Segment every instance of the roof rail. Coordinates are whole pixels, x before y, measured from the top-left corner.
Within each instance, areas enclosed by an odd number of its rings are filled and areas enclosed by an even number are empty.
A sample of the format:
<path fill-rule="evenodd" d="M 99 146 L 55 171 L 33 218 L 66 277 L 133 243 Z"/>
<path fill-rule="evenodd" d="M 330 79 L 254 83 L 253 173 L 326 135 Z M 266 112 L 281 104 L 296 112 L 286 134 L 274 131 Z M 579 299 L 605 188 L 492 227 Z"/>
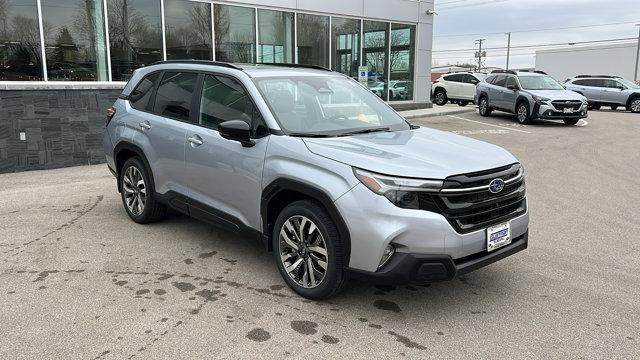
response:
<path fill-rule="evenodd" d="M 576 78 L 621 78 L 620 76 L 604 75 L 577 75 Z"/>
<path fill-rule="evenodd" d="M 209 65 L 225 67 L 234 69 L 238 70 L 242 70 L 242 68 L 235 65 L 231 63 L 215 61 L 207 60 L 184 59 L 186 60 L 168 60 L 155 62 L 150 65 L 171 64 L 194 64 Z"/>
<path fill-rule="evenodd" d="M 259 62 L 261 63 L 256 63 L 256 65 L 260 65 L 277 66 L 281 67 L 300 68 L 305 68 L 321 70 L 332 72 L 330 71 L 333 71 L 325 67 L 317 65 L 302 64 L 280 63 L 271 63 Z"/>
<path fill-rule="evenodd" d="M 542 74 L 545 75 L 549 75 L 545 72 L 540 70 L 535 70 L 534 73 Z"/>
<path fill-rule="evenodd" d="M 500 73 L 516 75 L 518 74 L 515 71 L 511 70 L 494 70 L 490 73 L 492 74 L 496 73 Z"/>

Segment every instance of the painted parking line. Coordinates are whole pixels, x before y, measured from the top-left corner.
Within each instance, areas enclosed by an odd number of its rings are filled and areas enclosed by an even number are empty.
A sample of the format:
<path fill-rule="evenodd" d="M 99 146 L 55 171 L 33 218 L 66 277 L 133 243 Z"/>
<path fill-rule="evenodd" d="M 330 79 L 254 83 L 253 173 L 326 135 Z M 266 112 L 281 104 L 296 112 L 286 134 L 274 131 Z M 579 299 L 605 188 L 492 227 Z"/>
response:
<path fill-rule="evenodd" d="M 513 131 L 530 134 L 530 132 L 522 130 L 504 127 L 502 126 L 491 124 L 478 121 L 464 118 L 462 117 L 451 115 L 446 115 L 449 117 L 457 119 L 466 121 L 485 125 L 503 129 L 511 131 Z"/>

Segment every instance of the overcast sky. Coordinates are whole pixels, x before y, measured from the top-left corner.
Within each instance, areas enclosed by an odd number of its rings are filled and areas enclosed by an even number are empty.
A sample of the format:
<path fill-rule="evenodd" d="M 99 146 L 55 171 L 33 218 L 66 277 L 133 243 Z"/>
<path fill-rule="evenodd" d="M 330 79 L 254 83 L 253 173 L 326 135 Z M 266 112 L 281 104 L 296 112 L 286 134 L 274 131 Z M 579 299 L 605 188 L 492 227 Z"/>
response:
<path fill-rule="evenodd" d="M 434 32 L 433 55 L 434 65 L 445 65 L 460 62 L 474 62 L 474 51 L 458 52 L 443 52 L 443 50 L 476 48 L 474 39 L 485 38 L 484 47 L 506 47 L 507 37 L 504 33 L 512 31 L 511 46 L 563 43 L 609 39 L 638 37 L 638 27 L 633 25 L 640 22 L 640 0 L 435 0 L 435 8 L 438 13 L 434 21 Z M 524 49 L 511 49 L 511 67 L 533 67 L 535 63 L 535 47 Z M 506 63 L 506 49 L 487 50 L 487 57 L 483 65 L 504 67 Z M 573 27 L 616 23 L 613 25 L 556 30 L 529 32 L 529 30 Z M 451 36 L 449 35 L 474 34 L 463 36 Z"/>

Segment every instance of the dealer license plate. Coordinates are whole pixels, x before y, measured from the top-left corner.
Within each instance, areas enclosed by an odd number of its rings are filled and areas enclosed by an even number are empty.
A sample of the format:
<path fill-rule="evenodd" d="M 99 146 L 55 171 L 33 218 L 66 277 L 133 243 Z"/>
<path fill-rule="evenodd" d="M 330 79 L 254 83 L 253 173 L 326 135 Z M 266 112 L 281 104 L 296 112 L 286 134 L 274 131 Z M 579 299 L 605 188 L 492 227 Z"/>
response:
<path fill-rule="evenodd" d="M 573 108 L 564 108 L 563 111 L 565 113 L 573 113 Z"/>
<path fill-rule="evenodd" d="M 512 240 L 510 230 L 510 223 L 503 224 L 494 226 L 487 229 L 487 251 L 490 252 L 497 249 L 510 244 Z"/>

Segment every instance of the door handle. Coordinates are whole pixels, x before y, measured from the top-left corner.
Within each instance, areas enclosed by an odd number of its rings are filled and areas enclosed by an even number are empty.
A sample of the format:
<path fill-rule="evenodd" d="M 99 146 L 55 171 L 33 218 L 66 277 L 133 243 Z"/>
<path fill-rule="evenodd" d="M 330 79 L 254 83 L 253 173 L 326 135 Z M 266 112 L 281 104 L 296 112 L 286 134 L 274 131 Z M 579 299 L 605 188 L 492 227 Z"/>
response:
<path fill-rule="evenodd" d="M 191 144 L 195 146 L 199 146 L 203 144 L 203 142 L 199 136 L 197 135 L 193 135 L 195 136 L 192 136 L 187 139 Z"/>
<path fill-rule="evenodd" d="M 151 129 L 151 127 L 148 121 L 144 121 L 144 122 L 139 123 L 139 125 L 143 130 L 147 130 Z"/>

